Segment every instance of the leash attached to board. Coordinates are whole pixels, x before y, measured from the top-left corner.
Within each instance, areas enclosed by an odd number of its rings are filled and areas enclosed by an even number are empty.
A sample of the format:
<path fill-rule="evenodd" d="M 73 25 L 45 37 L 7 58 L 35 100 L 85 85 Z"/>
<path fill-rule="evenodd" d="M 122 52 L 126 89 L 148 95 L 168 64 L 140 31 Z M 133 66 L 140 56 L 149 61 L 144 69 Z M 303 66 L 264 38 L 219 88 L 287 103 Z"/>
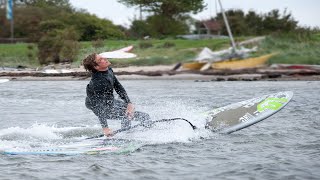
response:
<path fill-rule="evenodd" d="M 163 122 L 176 121 L 178 120 L 185 121 L 191 126 L 193 130 L 197 129 L 198 128 L 189 121 L 189 120 L 182 118 L 172 118 L 168 119 L 162 119 L 154 121 L 149 121 L 151 122 L 146 125 L 149 126 L 150 126 L 156 123 Z M 113 132 L 113 136 L 114 135 L 118 133 L 122 132 L 136 128 L 140 126 L 147 126 L 143 123 L 139 123 L 139 124 L 133 126 L 129 128 L 127 128 L 119 129 Z M 90 139 L 99 138 L 104 136 L 104 134 L 99 134 L 101 135 L 98 135 L 91 137 L 85 139 Z"/>

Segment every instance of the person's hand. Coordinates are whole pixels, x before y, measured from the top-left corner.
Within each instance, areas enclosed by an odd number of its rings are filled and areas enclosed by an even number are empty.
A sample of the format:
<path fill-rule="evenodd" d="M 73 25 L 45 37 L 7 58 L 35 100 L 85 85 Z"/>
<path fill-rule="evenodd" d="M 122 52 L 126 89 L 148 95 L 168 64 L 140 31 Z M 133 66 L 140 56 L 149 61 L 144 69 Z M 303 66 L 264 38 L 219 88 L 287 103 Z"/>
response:
<path fill-rule="evenodd" d="M 133 119 L 134 115 L 134 107 L 132 103 L 129 103 L 127 106 L 126 112 L 126 116 L 127 116 L 129 120 Z"/>
<path fill-rule="evenodd" d="M 108 137 L 113 136 L 113 133 L 112 129 L 108 128 L 103 128 L 103 131 L 104 135 Z"/>

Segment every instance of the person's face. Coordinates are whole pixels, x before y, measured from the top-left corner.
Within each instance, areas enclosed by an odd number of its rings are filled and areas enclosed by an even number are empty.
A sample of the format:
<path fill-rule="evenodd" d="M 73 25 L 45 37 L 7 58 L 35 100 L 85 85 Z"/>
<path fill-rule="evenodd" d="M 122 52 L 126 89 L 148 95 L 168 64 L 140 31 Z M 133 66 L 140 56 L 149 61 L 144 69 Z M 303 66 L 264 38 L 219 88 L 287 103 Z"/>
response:
<path fill-rule="evenodd" d="M 95 65 L 95 69 L 98 71 L 103 71 L 107 69 L 111 64 L 108 60 L 107 58 L 103 58 L 102 56 L 98 55 L 96 55 L 95 63 L 96 61 L 97 65 L 96 67 Z"/>

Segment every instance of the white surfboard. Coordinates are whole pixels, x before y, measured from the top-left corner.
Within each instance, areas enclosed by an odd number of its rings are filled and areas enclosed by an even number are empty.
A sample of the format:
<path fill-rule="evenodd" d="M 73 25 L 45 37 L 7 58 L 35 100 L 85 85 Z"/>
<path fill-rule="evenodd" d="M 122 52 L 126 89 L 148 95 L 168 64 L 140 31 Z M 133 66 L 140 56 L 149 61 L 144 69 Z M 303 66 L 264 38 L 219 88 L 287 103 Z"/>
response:
<path fill-rule="evenodd" d="M 4 83 L 9 81 L 9 79 L 0 79 L 0 83 Z"/>
<path fill-rule="evenodd" d="M 99 138 L 81 141 L 69 144 L 49 147 L 43 148 L 18 149 L 9 149 L 4 151 L 0 151 L 0 154 L 15 155 L 82 155 L 110 154 L 111 153 L 120 154 L 133 152 L 142 146 L 138 141 L 134 141 L 119 139 L 106 139 L 103 137 Z"/>
<path fill-rule="evenodd" d="M 133 46 L 131 45 L 126 47 L 125 47 L 118 50 L 115 51 L 118 51 L 129 52 L 133 50 Z"/>
<path fill-rule="evenodd" d="M 124 59 L 137 57 L 137 55 L 132 53 L 130 53 L 119 51 L 113 51 L 111 52 L 105 52 L 98 54 L 101 56 L 105 58 L 107 58 L 114 59 L 112 58 L 119 59 Z"/>
<path fill-rule="evenodd" d="M 137 55 L 133 53 L 130 53 L 131 50 L 132 52 L 133 46 L 129 46 L 124 48 L 123 48 L 113 51 L 100 53 L 99 55 L 105 58 L 110 58 L 110 59 L 114 58 L 119 59 L 124 59 L 137 57 Z"/>
<path fill-rule="evenodd" d="M 272 115 L 280 110 L 291 100 L 293 96 L 293 92 L 289 91 L 284 92 L 279 92 L 274 94 L 266 95 L 259 97 L 236 103 L 223 107 L 209 111 L 207 117 L 206 128 L 211 130 L 215 132 L 226 133 L 231 133 L 250 126 L 258 122 L 263 120 Z"/>

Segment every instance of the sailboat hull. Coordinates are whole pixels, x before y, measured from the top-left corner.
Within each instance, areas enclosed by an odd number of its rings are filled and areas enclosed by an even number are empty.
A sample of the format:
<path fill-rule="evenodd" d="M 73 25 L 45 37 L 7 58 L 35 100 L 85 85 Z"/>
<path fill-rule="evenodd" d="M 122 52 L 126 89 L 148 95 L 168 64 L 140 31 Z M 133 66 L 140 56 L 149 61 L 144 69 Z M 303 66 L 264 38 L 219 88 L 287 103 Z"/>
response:
<path fill-rule="evenodd" d="M 189 63 L 184 63 L 182 66 L 183 68 L 193 70 L 199 70 L 206 64 L 208 63 L 206 62 L 191 62 Z"/>
<path fill-rule="evenodd" d="M 274 56 L 274 53 L 270 54 L 269 54 L 257 57 L 250 58 L 244 59 L 240 59 L 224 61 L 217 62 L 213 63 L 211 67 L 214 69 L 240 69 L 255 68 L 265 66 L 266 62 L 273 56 Z"/>

